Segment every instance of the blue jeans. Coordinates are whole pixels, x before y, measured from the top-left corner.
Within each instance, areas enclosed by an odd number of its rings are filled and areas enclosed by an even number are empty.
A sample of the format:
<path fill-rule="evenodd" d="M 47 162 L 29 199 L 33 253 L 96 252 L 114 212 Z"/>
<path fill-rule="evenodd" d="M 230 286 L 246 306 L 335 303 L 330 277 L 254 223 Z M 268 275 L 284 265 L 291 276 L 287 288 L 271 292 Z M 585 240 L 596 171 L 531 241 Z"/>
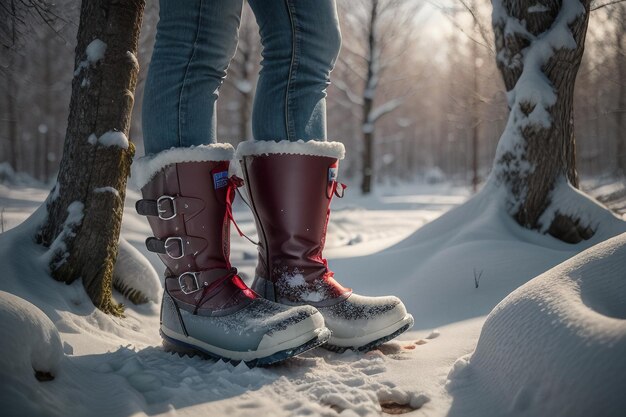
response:
<path fill-rule="evenodd" d="M 146 154 L 153 154 L 169 148 L 212 143 L 216 142 L 216 101 L 230 62 L 236 51 L 243 0 L 160 0 L 160 20 L 157 27 L 156 41 L 145 86 L 142 121 Z M 326 92 L 341 42 L 335 0 L 248 0 L 258 23 L 263 47 L 261 68 L 255 96 L 252 118 L 252 131 L 255 140 L 326 140 Z"/>

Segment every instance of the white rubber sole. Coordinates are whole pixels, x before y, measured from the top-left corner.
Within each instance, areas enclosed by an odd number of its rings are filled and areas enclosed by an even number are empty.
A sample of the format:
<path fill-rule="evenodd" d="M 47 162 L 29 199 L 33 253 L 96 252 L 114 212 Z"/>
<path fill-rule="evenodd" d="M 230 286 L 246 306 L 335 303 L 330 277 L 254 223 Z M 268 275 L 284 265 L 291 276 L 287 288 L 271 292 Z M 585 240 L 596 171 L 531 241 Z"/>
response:
<path fill-rule="evenodd" d="M 315 346 L 320 345 L 328 341 L 331 335 L 331 331 L 325 327 L 318 327 L 301 334 L 299 336 L 268 346 L 264 337 L 258 346 L 266 345 L 259 349 L 246 351 L 236 351 L 222 348 L 174 331 L 162 325 L 161 332 L 167 337 L 191 347 L 195 347 L 204 352 L 210 355 L 231 360 L 248 362 L 263 358 L 270 357 L 276 353 L 298 348 L 317 339 L 320 342 L 315 344 Z M 306 321 L 312 320 L 310 317 L 293 326 L 303 325 L 302 327 L 312 325 Z M 292 326 L 291 331 L 295 330 Z"/>
<path fill-rule="evenodd" d="M 403 331 L 409 329 L 414 323 L 414 319 L 411 314 L 407 314 L 402 319 L 386 327 L 371 333 L 362 336 L 349 338 L 340 338 L 332 335 L 327 343 L 328 347 L 343 349 L 358 349 L 370 345 L 372 348 L 376 346 L 375 342 L 380 341 L 381 344 L 389 340 L 388 336 L 393 335 L 394 338 L 401 333 L 400 330 L 406 327 Z"/>

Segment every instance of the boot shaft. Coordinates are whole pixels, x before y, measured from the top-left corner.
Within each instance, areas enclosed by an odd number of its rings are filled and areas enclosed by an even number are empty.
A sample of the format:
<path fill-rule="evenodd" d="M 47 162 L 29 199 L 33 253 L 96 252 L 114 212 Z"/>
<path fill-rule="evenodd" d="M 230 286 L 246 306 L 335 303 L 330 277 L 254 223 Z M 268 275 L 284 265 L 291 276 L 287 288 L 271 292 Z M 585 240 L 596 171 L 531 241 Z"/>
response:
<path fill-rule="evenodd" d="M 335 282 L 323 256 L 331 200 L 337 188 L 338 157 L 322 155 L 269 152 L 257 154 L 240 154 L 243 173 L 259 234 L 259 259 L 256 272 L 256 280 L 271 283 L 275 299 L 295 303 L 305 300 L 314 303 L 336 300 L 346 296 L 351 291 Z M 287 143 L 287 152 L 292 145 Z"/>
<path fill-rule="evenodd" d="M 141 158 L 134 163 L 143 198 L 136 203 L 138 213 L 146 215 L 154 235 L 146 240 L 148 250 L 156 252 L 166 267 L 165 276 L 165 291 L 175 302 L 177 307 L 197 315 L 225 315 L 242 308 L 257 297 L 243 282 L 229 262 L 231 200 L 234 196 L 235 183 L 228 178 L 229 162 L 232 156 L 232 147 L 219 144 L 214 144 L 192 148 L 174 148 L 153 156 Z"/>
<path fill-rule="evenodd" d="M 139 201 L 138 208 L 143 201 L 156 201 L 158 216 L 147 216 L 155 237 L 147 239 L 147 245 L 150 250 L 158 250 L 161 245 L 166 253 L 157 253 L 170 272 L 177 275 L 190 271 L 196 271 L 208 269 L 230 269 L 229 246 L 230 233 L 227 212 L 228 174 L 229 161 L 179 162 L 167 166 L 147 184 L 142 189 L 142 194 L 145 200 Z"/>

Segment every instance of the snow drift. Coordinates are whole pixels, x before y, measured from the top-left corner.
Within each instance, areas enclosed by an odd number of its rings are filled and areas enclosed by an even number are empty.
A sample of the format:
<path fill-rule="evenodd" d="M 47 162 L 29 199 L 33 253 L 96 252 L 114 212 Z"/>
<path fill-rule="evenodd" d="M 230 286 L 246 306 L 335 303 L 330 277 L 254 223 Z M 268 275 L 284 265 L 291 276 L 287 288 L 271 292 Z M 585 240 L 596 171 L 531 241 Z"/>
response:
<path fill-rule="evenodd" d="M 64 355 L 60 336 L 55 326 L 49 318 L 36 306 L 21 298 L 0 290 L 0 332 L 3 336 L 0 348 L 0 401 L 3 407 L 18 402 L 22 404 L 21 413 L 31 416 L 38 415 L 45 415 L 45 408 L 43 404 L 48 393 L 39 388 L 40 380 L 50 380 L 56 375 L 60 367 L 60 363 Z M 3 412 L 11 412 L 5 408 Z"/>
<path fill-rule="evenodd" d="M 450 416 L 462 415 L 501 416 L 621 416 L 626 408 L 624 389 L 626 384 L 626 233 L 595 246 L 537 277 L 513 292 L 494 308 L 484 324 L 476 350 L 471 356 L 458 360 L 449 375 L 448 388 L 454 398 Z"/>
<path fill-rule="evenodd" d="M 365 287 L 377 295 L 388 293 L 400 295 L 408 310 L 415 318 L 415 328 L 424 330 L 488 314 L 497 304 L 514 290 L 538 275 L 590 247 L 626 231 L 626 223 L 603 206 L 563 181 L 553 193 L 559 201 L 560 213 L 574 215 L 594 228 L 595 234 L 591 239 L 575 244 L 565 243 L 550 236 L 520 227 L 506 210 L 505 189 L 491 180 L 482 190 L 466 202 L 420 228 L 416 232 L 389 248 L 357 258 L 349 249 L 358 249 L 358 245 L 328 250 L 330 257 L 353 255 L 342 259 L 331 259 L 330 265 L 343 284 L 353 288 Z M 336 219 L 344 214 L 336 211 L 333 215 Z"/>

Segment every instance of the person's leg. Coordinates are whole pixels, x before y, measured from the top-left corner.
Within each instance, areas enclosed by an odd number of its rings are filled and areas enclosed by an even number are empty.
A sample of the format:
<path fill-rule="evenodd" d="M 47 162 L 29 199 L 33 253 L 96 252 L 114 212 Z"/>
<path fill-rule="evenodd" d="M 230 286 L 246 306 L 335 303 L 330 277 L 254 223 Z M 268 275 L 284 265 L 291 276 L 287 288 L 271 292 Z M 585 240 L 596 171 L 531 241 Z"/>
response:
<path fill-rule="evenodd" d="M 236 51 L 238 31 L 243 0 L 186 0 L 182 2 L 174 0 L 160 0 L 160 18 L 157 28 L 156 40 L 145 87 L 142 116 L 143 137 L 146 154 L 154 154 L 166 149 L 211 143 L 216 142 L 216 100 L 228 66 Z"/>
<path fill-rule="evenodd" d="M 338 52 L 340 41 L 334 0 L 291 0 L 277 1 L 249 0 L 259 22 L 264 51 L 263 67 L 257 90 L 253 118 L 253 134 L 257 140 L 239 143 L 237 156 L 241 161 L 249 198 L 259 232 L 259 255 L 253 287 L 263 297 L 288 305 L 311 305 L 318 309 L 332 333 L 326 347 L 338 351 L 348 349 L 369 350 L 397 336 L 412 326 L 414 320 L 398 297 L 367 297 L 356 294 L 336 281 L 323 256 L 323 252 L 333 195 L 342 196 L 343 186 L 337 182 L 339 161 L 344 155 L 344 146 L 338 142 L 326 141 L 325 97 L 330 73 Z"/>
<path fill-rule="evenodd" d="M 263 60 L 255 97 L 252 119 L 253 136 L 257 140 L 326 140 L 326 90 L 330 82 L 330 73 L 335 63 L 340 47 L 341 41 L 335 0 L 249 0 L 259 26 L 263 47 Z"/>
<path fill-rule="evenodd" d="M 228 176 L 229 163 L 233 155 L 232 145 L 225 143 L 206 143 L 215 141 L 215 100 L 229 62 L 235 50 L 242 0 L 161 0 L 161 18 L 157 34 L 158 39 L 150 69 L 144 108 L 144 133 L 147 155 L 132 162 L 132 180 L 143 196 L 136 204 L 137 213 L 147 216 L 154 235 L 146 240 L 147 249 L 158 254 L 165 266 L 165 285 L 162 302 L 160 330 L 166 350 L 245 362 L 249 365 L 271 364 L 313 348 L 329 340 L 330 332 L 324 325 L 323 317 L 315 308 L 308 306 L 284 306 L 261 298 L 247 287 L 230 263 L 229 225 L 232 218 L 232 199 L 241 180 Z"/>

